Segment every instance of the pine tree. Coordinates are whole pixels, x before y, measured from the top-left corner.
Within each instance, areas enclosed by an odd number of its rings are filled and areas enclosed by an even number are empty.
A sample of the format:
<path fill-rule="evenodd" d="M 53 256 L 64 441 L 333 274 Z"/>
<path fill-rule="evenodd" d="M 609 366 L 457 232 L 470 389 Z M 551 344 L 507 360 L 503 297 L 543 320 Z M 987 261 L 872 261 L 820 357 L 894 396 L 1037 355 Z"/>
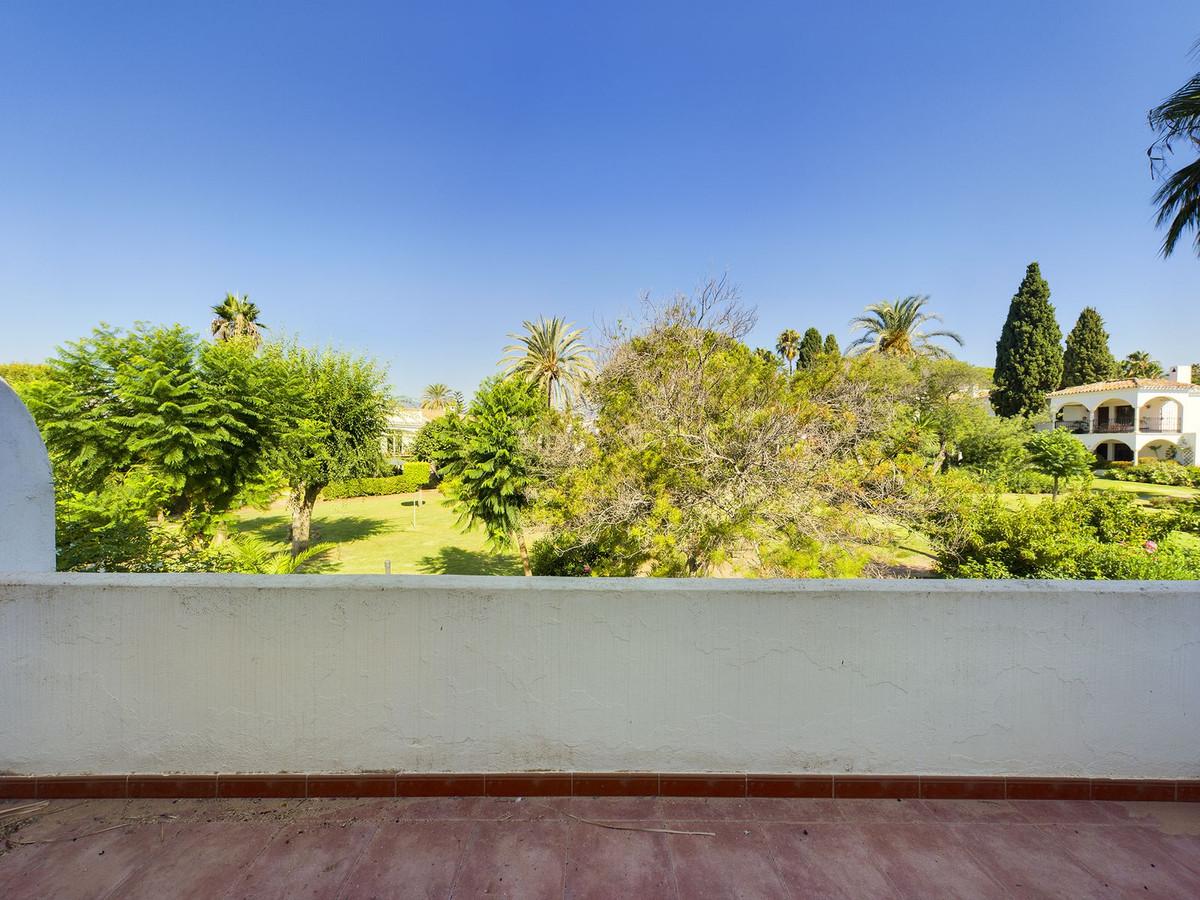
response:
<path fill-rule="evenodd" d="M 1031 262 L 1017 292 L 1014 296 L 998 343 L 994 380 L 996 386 L 991 395 L 991 402 L 996 414 L 1007 417 L 1040 413 L 1045 407 L 1047 393 L 1056 389 L 1062 378 L 1063 366 L 1062 337 L 1050 299 L 1050 290 L 1037 262 Z"/>
<path fill-rule="evenodd" d="M 1109 349 L 1107 333 L 1101 316 L 1094 307 L 1086 307 L 1082 311 L 1075 325 L 1067 337 L 1063 361 L 1063 372 L 1060 387 L 1065 388 L 1111 380 L 1117 376 L 1117 364 Z"/>
<path fill-rule="evenodd" d="M 840 356 L 841 354 L 840 347 L 835 335 L 831 333 L 824 338 L 823 350 L 825 354 Z"/>
<path fill-rule="evenodd" d="M 804 334 L 800 344 L 797 359 L 797 368 L 807 368 L 823 353 L 823 344 L 820 332 L 814 327 L 810 327 Z"/>

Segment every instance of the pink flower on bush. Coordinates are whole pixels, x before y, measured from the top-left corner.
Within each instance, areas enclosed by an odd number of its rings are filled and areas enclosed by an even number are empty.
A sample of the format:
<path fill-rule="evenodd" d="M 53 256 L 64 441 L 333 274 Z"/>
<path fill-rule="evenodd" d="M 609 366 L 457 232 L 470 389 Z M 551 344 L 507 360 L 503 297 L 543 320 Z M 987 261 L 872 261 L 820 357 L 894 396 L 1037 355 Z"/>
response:
<path fill-rule="evenodd" d="M 1149 553 L 1155 553 L 1157 550 L 1157 543 L 1152 540 L 1146 540 L 1143 545 L 1144 549 Z"/>

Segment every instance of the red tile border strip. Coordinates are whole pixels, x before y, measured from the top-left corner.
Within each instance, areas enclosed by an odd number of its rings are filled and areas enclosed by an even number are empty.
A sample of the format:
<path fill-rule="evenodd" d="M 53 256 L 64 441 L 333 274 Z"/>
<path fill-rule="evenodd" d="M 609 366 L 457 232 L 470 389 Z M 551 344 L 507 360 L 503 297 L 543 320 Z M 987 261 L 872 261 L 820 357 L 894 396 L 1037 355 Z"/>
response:
<path fill-rule="evenodd" d="M 1091 800 L 1091 780 L 1086 778 L 1011 777 L 1005 779 L 1006 789 L 1006 799 L 1013 800 Z"/>
<path fill-rule="evenodd" d="M 36 799 L 37 778 L 33 776 L 0 776 L 0 800 L 29 800 Z"/>
<path fill-rule="evenodd" d="M 722 797 L 743 798 L 747 797 L 747 776 L 743 774 L 661 774 L 659 778 L 660 784 L 660 797 Z"/>
<path fill-rule="evenodd" d="M 396 797 L 480 796 L 486 796 L 486 777 L 482 774 L 398 774 L 396 778 Z"/>
<path fill-rule="evenodd" d="M 314 774 L 307 777 L 307 798 L 381 797 L 396 797 L 396 776 L 392 774 L 370 774 L 318 775 Z"/>
<path fill-rule="evenodd" d="M 126 799 L 129 775 L 88 775 L 86 776 L 56 776 L 48 778 L 37 777 L 37 799 Z"/>
<path fill-rule="evenodd" d="M 834 775 L 834 797 L 838 799 L 918 799 L 920 795 L 920 780 L 917 776 Z"/>
<path fill-rule="evenodd" d="M 540 796 L 572 796 L 572 775 L 559 773 L 531 773 L 529 774 L 486 774 L 485 779 L 487 797 Z"/>
<path fill-rule="evenodd" d="M 747 797 L 756 798 L 832 798 L 834 794 L 834 777 L 827 775 L 756 775 L 752 774 L 747 776 Z"/>
<path fill-rule="evenodd" d="M 218 777 L 214 775 L 145 775 L 135 774 L 129 776 L 127 793 L 129 798 L 141 799 L 216 798 Z"/>
<path fill-rule="evenodd" d="M 942 776 L 921 776 L 919 780 L 920 786 L 920 798 L 925 799 L 938 799 L 959 800 L 963 799 L 986 800 L 1002 800 L 1006 798 L 1006 779 L 1002 777 Z"/>
<path fill-rule="evenodd" d="M 1176 797 L 1176 782 L 1167 780 L 1123 780 L 1095 779 L 1091 782 L 1091 799 L 1099 801 L 1117 800 L 1122 801 L 1174 801 Z"/>
<path fill-rule="evenodd" d="M 660 792 L 660 780 L 657 774 L 588 773 L 572 775 L 572 796 L 596 797 L 625 796 L 635 797 L 642 796 L 657 797 Z"/>
<path fill-rule="evenodd" d="M 1176 782 L 1176 800 L 1180 802 L 1200 802 L 1200 781 L 1185 781 L 1181 780 Z"/>
<path fill-rule="evenodd" d="M 217 781 L 217 796 L 221 798 L 305 798 L 307 794 L 307 775 L 297 774 L 257 775 L 259 774 L 231 775 L 220 774 Z"/>
<path fill-rule="evenodd" d="M 511 796 L 625 796 L 790 798 L 965 799 L 1140 801 L 1200 802 L 1200 779 L 1107 779 L 1000 776 L 968 776 L 652 773 L 533 773 L 357 773 L 174 775 L 141 774 L 115 775 L 0 776 L 0 800 L 63 799 L 386 797 Z"/>

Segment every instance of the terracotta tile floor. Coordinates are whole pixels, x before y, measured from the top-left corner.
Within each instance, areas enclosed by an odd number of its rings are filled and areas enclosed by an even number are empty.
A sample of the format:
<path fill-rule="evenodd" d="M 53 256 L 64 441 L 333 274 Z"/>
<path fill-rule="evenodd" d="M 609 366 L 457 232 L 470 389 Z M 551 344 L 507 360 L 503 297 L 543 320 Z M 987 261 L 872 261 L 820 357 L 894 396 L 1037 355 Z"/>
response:
<path fill-rule="evenodd" d="M 886 897 L 1200 897 L 1200 804 L 969 801 L 588 799 L 426 799 L 298 800 L 58 801 L 6 833 L 0 852 L 0 898 L 239 898 L 512 897 L 525 898 Z M 672 834 L 600 828 L 580 818 L 641 828 L 664 828 L 712 834 Z"/>

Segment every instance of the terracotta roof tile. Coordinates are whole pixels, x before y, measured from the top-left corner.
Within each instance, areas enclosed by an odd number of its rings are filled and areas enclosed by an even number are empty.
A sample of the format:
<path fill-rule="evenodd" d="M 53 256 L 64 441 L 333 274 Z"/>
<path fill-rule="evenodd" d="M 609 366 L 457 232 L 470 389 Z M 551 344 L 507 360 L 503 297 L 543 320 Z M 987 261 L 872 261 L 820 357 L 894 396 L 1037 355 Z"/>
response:
<path fill-rule="evenodd" d="M 1130 389 L 1149 390 L 1195 390 L 1200 386 L 1189 383 L 1157 378 L 1128 378 L 1076 386 L 1051 392 L 1050 396 L 1056 396 Z"/>

